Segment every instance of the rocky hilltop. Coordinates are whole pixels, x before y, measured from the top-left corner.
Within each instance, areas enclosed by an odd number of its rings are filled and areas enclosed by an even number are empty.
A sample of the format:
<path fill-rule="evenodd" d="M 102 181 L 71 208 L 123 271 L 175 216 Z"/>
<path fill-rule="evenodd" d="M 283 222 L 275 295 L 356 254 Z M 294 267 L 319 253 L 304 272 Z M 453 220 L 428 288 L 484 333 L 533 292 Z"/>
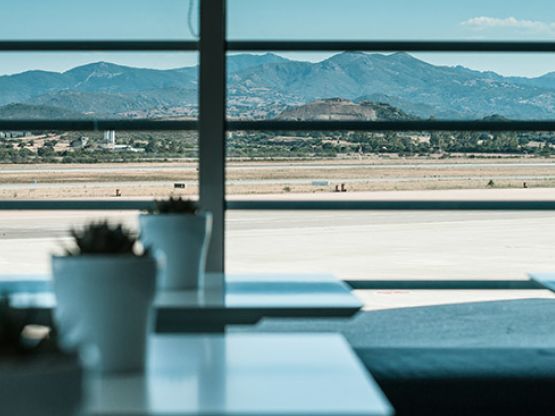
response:
<path fill-rule="evenodd" d="M 379 103 L 368 101 L 363 101 L 359 103 L 340 98 L 332 98 L 317 100 L 304 105 L 290 107 L 281 113 L 277 118 L 278 120 L 291 121 L 339 121 L 343 120 L 360 121 L 375 121 L 410 120 L 416 118 L 386 103 Z"/>

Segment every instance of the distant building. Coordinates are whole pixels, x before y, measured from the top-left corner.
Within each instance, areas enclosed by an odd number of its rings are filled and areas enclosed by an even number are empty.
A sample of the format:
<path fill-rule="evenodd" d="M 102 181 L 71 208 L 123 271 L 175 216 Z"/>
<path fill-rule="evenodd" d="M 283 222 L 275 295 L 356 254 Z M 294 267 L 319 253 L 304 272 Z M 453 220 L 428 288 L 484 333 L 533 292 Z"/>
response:
<path fill-rule="evenodd" d="M 106 147 L 114 149 L 116 145 L 115 131 L 105 131 L 104 134 L 104 140 Z"/>
<path fill-rule="evenodd" d="M 22 138 L 27 136 L 31 136 L 31 132 L 11 131 L 2 131 L 4 132 L 0 132 L 0 139 L 11 139 Z"/>
<path fill-rule="evenodd" d="M 8 132 L 6 137 L 16 138 L 20 138 L 27 137 L 32 135 L 32 133 L 28 131 L 11 131 L 13 132 Z"/>

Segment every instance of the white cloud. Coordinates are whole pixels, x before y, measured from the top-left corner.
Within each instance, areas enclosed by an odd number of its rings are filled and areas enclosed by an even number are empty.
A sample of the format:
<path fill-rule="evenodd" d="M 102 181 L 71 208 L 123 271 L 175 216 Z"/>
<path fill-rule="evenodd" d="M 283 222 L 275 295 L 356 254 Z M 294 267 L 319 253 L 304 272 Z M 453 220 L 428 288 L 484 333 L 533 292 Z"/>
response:
<path fill-rule="evenodd" d="M 530 20 L 521 20 L 514 17 L 500 18 L 481 16 L 472 18 L 461 23 L 462 25 L 476 30 L 493 29 L 515 29 L 529 32 L 555 35 L 555 22 L 546 22 Z"/>

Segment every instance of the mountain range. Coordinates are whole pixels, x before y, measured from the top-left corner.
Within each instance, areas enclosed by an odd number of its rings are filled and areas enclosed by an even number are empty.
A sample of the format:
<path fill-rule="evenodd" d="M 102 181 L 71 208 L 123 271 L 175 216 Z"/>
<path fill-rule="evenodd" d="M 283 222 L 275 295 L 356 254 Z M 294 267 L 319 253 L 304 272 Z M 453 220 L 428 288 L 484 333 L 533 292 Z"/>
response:
<path fill-rule="evenodd" d="M 228 56 L 228 86 L 229 112 L 232 117 L 285 118 L 295 107 L 331 98 L 340 98 L 368 107 L 368 103 L 389 104 L 391 111 L 412 117 L 429 118 L 477 119 L 497 115 L 513 119 L 555 119 L 555 72 L 537 78 L 507 77 L 491 72 L 481 72 L 459 66 L 455 67 L 435 66 L 406 53 L 386 54 L 350 53 L 337 54 L 317 63 L 290 60 L 275 54 L 253 55 L 248 53 Z M 195 115 L 198 91 L 198 67 L 192 67 L 164 70 L 128 67 L 105 62 L 99 62 L 78 67 L 62 73 L 43 71 L 30 71 L 13 75 L 0 76 L 0 118 L 7 114 L 11 118 L 73 118 L 77 115 L 100 117 L 142 117 L 146 116 L 167 117 Z M 352 105 L 354 118 L 361 108 Z"/>

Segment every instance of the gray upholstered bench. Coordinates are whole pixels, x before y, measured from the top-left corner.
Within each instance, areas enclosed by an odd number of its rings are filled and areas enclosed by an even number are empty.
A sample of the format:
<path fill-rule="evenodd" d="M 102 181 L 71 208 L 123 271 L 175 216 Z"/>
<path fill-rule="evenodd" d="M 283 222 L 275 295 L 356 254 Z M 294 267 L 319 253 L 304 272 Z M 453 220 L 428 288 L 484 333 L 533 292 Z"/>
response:
<path fill-rule="evenodd" d="M 377 349 L 357 349 L 358 355 L 380 385 L 400 415 L 418 414 L 457 415 L 471 415 L 494 414 L 510 415 L 555 414 L 555 349 L 548 350 L 519 348 L 514 349 L 448 348 L 411 348 Z"/>
<path fill-rule="evenodd" d="M 267 320 L 255 329 L 264 331 L 340 331 L 346 336 L 391 401 L 399 414 L 478 414 L 511 414 L 518 415 L 541 414 L 555 414 L 555 300 L 543 299 L 485 302 L 401 309 L 362 313 L 352 320 L 323 320 L 287 321 Z"/>

